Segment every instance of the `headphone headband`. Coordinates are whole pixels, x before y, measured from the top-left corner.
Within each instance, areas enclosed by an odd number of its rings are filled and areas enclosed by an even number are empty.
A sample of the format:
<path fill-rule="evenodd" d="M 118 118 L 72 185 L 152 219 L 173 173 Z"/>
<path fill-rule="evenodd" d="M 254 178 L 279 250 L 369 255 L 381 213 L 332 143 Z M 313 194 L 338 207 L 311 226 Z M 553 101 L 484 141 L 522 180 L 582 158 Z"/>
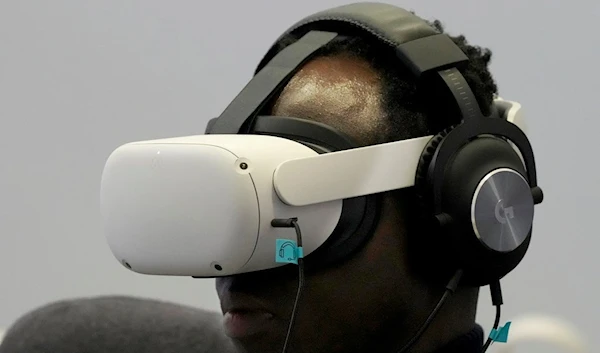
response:
<path fill-rule="evenodd" d="M 392 5 L 380 3 L 354 3 L 319 12 L 303 19 L 295 24 L 282 35 L 278 39 L 263 58 L 257 68 L 258 73 L 276 55 L 277 45 L 283 39 L 291 34 L 299 38 L 311 31 L 323 31 L 351 35 L 357 32 L 374 36 L 379 41 L 397 50 L 398 57 L 411 71 L 418 78 L 425 72 L 458 66 L 466 63 L 469 59 L 452 41 L 447 35 L 441 34 L 423 19 L 404 9 Z"/>

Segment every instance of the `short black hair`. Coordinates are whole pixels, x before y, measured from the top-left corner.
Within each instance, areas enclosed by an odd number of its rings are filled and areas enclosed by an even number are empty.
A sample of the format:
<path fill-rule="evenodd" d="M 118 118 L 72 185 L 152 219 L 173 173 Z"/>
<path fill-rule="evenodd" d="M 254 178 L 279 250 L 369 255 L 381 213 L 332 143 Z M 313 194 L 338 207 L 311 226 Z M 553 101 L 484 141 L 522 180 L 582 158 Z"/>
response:
<path fill-rule="evenodd" d="M 372 38 L 358 35 L 348 37 L 336 38 L 318 51 L 314 58 L 341 55 L 347 55 L 367 61 L 380 77 L 381 83 L 383 111 L 385 115 L 386 131 L 381 131 L 379 136 L 365 136 L 364 140 L 379 143 L 395 141 L 435 134 L 457 121 L 438 121 L 441 119 L 429 119 L 431 104 L 425 103 L 415 81 L 404 66 L 400 64 L 391 47 Z M 473 92 L 484 115 L 489 115 L 497 90 L 497 86 L 488 68 L 492 54 L 489 49 L 470 45 L 464 35 L 454 36 L 449 36 L 454 42 L 469 58 L 468 64 L 460 70 Z M 288 34 L 277 42 L 274 52 L 278 52 L 299 39 L 296 35 Z M 440 21 L 427 22 L 440 33 L 444 33 L 444 28 Z"/>

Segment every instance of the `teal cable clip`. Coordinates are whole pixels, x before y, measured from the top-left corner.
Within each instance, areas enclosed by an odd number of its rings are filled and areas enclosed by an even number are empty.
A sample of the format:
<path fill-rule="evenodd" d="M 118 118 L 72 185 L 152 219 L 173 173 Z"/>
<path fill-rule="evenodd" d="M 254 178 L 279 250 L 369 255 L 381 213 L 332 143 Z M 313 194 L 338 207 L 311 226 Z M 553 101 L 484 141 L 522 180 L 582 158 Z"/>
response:
<path fill-rule="evenodd" d="M 298 264 L 298 259 L 303 258 L 304 256 L 302 247 L 298 247 L 297 242 L 287 239 L 276 239 L 275 259 L 276 263 L 289 263 Z"/>
<path fill-rule="evenodd" d="M 508 339 L 508 335 L 511 323 L 510 321 L 503 326 L 501 326 L 497 329 L 492 329 L 489 336 L 493 342 L 507 343 Z"/>

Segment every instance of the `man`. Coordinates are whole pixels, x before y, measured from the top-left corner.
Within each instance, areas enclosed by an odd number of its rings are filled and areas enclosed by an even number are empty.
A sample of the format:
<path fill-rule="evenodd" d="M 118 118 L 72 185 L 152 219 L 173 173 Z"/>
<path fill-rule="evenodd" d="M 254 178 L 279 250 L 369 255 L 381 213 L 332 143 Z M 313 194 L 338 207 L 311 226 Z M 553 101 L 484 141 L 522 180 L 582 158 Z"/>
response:
<path fill-rule="evenodd" d="M 384 205 L 377 228 L 367 244 L 357 253 L 343 263 L 306 274 L 306 285 L 298 306 L 296 323 L 291 333 L 289 352 L 326 353 L 389 353 L 396 352 L 414 336 L 443 294 L 444 285 L 435 274 L 442 272 L 442 254 L 419 251 L 418 236 L 407 236 L 412 232 L 420 232 L 413 213 L 415 202 L 412 190 L 384 194 Z M 270 115 L 289 116 L 319 121 L 342 131 L 363 146 L 429 135 L 438 132 L 447 126 L 428 119 L 423 105 L 414 81 L 389 48 L 364 38 L 355 37 L 350 39 L 332 42 L 296 74 L 270 106 Z M 295 267 L 286 267 L 217 279 L 216 288 L 225 314 L 225 328 L 241 351 L 251 353 L 280 353 L 285 339 L 298 285 Z M 479 288 L 459 287 L 410 351 L 416 353 L 481 352 L 484 332 L 475 322 Z M 492 52 L 468 44 L 464 36 L 452 37 L 471 61 L 462 72 L 474 92 L 484 114 L 488 114 L 497 89 L 488 67 Z M 237 300 L 239 306 L 251 306 L 253 311 L 227 312 Z M 279 43 L 281 49 L 295 38 L 287 38 Z M 442 24 L 435 21 L 431 25 L 443 32 Z M 427 257 L 411 256 L 426 253 Z"/>

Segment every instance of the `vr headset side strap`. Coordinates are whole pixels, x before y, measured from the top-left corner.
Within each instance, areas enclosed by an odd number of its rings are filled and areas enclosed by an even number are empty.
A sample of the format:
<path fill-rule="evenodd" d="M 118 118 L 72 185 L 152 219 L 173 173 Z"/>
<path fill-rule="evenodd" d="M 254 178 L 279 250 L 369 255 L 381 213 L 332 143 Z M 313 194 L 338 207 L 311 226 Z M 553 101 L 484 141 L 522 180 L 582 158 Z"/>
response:
<path fill-rule="evenodd" d="M 217 119 L 209 121 L 206 134 L 236 134 L 246 132 L 252 120 L 299 69 L 302 65 L 312 57 L 316 51 L 337 37 L 337 33 L 317 31 L 312 31 L 304 35 L 301 39 L 287 47 L 275 56 L 242 90 Z"/>

